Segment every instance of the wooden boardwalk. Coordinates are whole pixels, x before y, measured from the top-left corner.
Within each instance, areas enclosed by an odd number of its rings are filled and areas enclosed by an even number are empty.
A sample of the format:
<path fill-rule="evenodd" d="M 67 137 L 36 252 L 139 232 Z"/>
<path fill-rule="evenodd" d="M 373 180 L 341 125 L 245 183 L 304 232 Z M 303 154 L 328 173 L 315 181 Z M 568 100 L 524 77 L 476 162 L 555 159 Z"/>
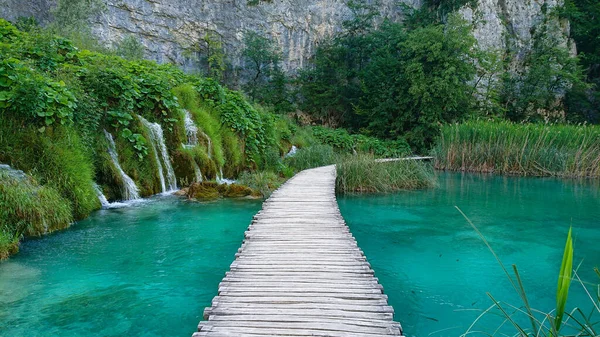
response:
<path fill-rule="evenodd" d="M 393 309 L 388 304 L 382 288 L 340 214 L 335 196 L 335 166 L 327 166 L 301 172 L 281 187 L 264 203 L 263 208 L 255 217 L 245 235 L 245 239 L 225 277 L 219 285 L 218 294 L 204 313 L 204 321 L 200 322 L 194 337 L 206 336 L 217 337 L 304 336 L 354 337 L 397 336 L 403 335 L 400 324 L 393 321 Z"/>

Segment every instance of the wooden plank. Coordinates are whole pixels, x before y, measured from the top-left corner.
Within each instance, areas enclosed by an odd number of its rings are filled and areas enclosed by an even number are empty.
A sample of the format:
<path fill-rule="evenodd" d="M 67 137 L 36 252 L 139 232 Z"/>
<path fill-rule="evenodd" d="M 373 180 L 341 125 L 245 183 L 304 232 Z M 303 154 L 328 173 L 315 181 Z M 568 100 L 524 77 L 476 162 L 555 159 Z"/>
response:
<path fill-rule="evenodd" d="M 400 324 L 393 321 L 393 308 L 388 305 L 387 298 L 372 269 L 348 228 L 338 208 L 335 196 L 335 167 L 329 166 L 304 171 L 292 178 L 266 200 L 261 211 L 255 215 L 244 236 L 242 244 L 218 288 L 218 293 L 204 313 L 205 320 L 199 323 L 199 332 L 193 336 L 225 337 L 230 336 L 314 336 L 347 337 L 402 336 Z"/>

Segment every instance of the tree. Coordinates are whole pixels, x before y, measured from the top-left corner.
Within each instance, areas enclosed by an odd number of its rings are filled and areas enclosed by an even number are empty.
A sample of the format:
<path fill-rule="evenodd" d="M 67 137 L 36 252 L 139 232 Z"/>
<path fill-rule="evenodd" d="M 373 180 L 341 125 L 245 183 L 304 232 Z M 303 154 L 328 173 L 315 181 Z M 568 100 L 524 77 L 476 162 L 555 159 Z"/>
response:
<path fill-rule="evenodd" d="M 281 54 L 274 42 L 272 40 L 253 32 L 247 32 L 244 38 L 244 46 L 243 54 L 246 65 L 245 69 L 248 73 L 248 80 L 243 87 L 246 93 L 255 101 L 259 103 L 271 106 L 278 112 L 286 112 L 292 110 L 291 96 L 288 86 L 288 80 L 283 70 L 280 65 L 281 59 Z"/>
<path fill-rule="evenodd" d="M 136 37 L 132 35 L 128 35 L 128 36 L 122 39 L 116 46 L 116 53 L 117 55 L 129 60 L 139 60 L 143 59 L 144 55 L 144 47 L 140 41 Z"/>
<path fill-rule="evenodd" d="M 581 69 L 578 65 L 578 59 L 572 56 L 557 28 L 551 25 L 548 18 L 538 26 L 533 35 L 532 47 L 524 57 L 522 62 L 516 70 L 506 72 L 503 81 L 502 95 L 501 99 L 508 119 L 515 121 L 521 121 L 525 120 L 532 121 L 551 118 L 561 120 L 563 107 L 561 101 L 564 96 L 573 86 L 582 84 L 582 74 Z"/>

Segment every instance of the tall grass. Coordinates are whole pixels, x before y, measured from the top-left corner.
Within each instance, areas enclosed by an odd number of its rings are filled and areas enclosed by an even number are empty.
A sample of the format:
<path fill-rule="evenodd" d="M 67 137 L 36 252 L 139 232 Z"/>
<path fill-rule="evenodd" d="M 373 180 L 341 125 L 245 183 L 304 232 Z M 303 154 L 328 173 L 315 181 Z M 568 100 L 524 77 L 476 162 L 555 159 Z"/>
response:
<path fill-rule="evenodd" d="M 0 170 L 0 259 L 4 259 L 18 251 L 19 240 L 24 236 L 38 236 L 56 230 L 68 227 L 73 220 L 71 204 L 67 199 L 63 198 L 56 189 L 46 186 L 41 186 L 31 177 L 18 178 L 5 171 Z"/>
<path fill-rule="evenodd" d="M 242 185 L 247 186 L 255 190 L 260 192 L 264 197 L 268 197 L 272 192 L 278 188 L 284 183 L 286 179 L 281 177 L 275 173 L 270 171 L 246 172 L 241 173 L 237 182 Z"/>
<path fill-rule="evenodd" d="M 539 176 L 578 177 L 600 177 L 600 127 L 594 126 L 519 124 L 504 122 L 471 121 L 467 123 L 447 125 L 443 127 L 438 143 L 434 149 L 435 165 L 437 169 L 470 171 Z"/>
<path fill-rule="evenodd" d="M 372 192 L 379 193 L 390 192 L 400 190 L 434 187 L 436 183 L 435 177 L 432 166 L 424 162 L 412 160 L 406 160 L 386 162 L 379 162 L 371 155 L 361 154 L 359 155 L 341 157 L 336 164 L 337 171 L 336 190 L 339 193 L 368 193 Z"/>
<path fill-rule="evenodd" d="M 584 336 L 595 337 L 599 336 L 600 332 L 596 327 L 597 323 L 592 321 L 594 315 L 600 314 L 600 285 L 597 297 L 592 296 L 588 291 L 584 283 L 573 270 L 573 249 L 572 228 L 568 233 L 558 277 L 558 282 L 556 294 L 556 309 L 549 312 L 545 312 L 535 309 L 528 299 L 526 290 L 516 265 L 512 265 L 514 278 L 484 236 L 468 217 L 460 209 L 456 207 L 469 224 L 483 241 L 498 262 L 513 288 L 521 300 L 523 304 L 514 305 L 497 300 L 492 294 L 487 293 L 494 304 L 481 314 L 461 337 L 464 337 L 477 332 L 490 336 L 500 335 L 505 336 L 532 337 L 553 337 Z M 570 286 L 575 279 L 571 277 L 573 273 L 590 298 L 591 306 L 593 310 L 591 314 L 585 314 L 581 308 L 574 308 L 567 312 L 566 307 Z M 483 317 L 492 314 L 499 314 L 503 321 L 498 327 L 483 327 L 494 333 L 489 333 L 485 331 L 475 331 L 475 328 Z M 600 273 L 596 268 L 596 272 L 600 278 Z"/>
<path fill-rule="evenodd" d="M 332 146 L 330 145 L 313 145 L 308 147 L 299 149 L 294 155 L 285 159 L 285 163 L 290 167 L 298 171 L 316 167 L 324 166 L 334 164 L 337 157 Z"/>

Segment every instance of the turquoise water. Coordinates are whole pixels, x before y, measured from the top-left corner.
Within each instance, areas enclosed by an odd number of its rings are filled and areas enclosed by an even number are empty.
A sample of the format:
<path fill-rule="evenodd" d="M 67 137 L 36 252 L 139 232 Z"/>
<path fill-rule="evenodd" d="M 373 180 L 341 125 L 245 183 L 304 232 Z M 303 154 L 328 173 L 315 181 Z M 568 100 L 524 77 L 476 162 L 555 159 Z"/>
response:
<path fill-rule="evenodd" d="M 154 199 L 142 204 L 127 208 L 100 211 L 66 231 L 23 243 L 19 254 L 0 264 L 0 337 L 73 336 L 190 336 L 201 319 L 203 310 L 216 294 L 218 284 L 228 269 L 252 217 L 261 207 L 261 202 L 224 200 L 212 203 L 192 203 L 169 197 Z"/>
<path fill-rule="evenodd" d="M 459 206 L 484 234 L 507 267 L 517 264 L 533 308 L 549 311 L 555 307 L 555 293 L 557 278 L 568 228 L 572 224 L 575 238 L 575 264 L 581 263 L 579 274 L 583 280 L 598 284 L 599 278 L 593 274 L 593 267 L 600 266 L 600 194 L 597 184 L 535 178 L 519 178 L 464 174 L 443 174 L 439 175 L 440 187 L 436 190 L 404 192 L 391 195 L 342 197 L 338 199 L 342 213 L 384 287 L 386 293 L 407 336 L 460 336 L 483 310 L 493 304 L 485 292 L 490 292 L 498 300 L 519 306 L 519 301 L 505 275 L 494 258 L 454 206 Z M 580 285 L 573 284 L 567 308 L 578 306 L 591 313 L 591 303 Z M 500 323 L 497 317 L 488 314 L 474 330 L 492 333 Z"/>
<path fill-rule="evenodd" d="M 584 280 L 598 283 L 591 269 L 600 263 L 600 194 L 597 185 L 552 179 L 514 178 L 477 175 L 440 174 L 440 188 L 433 190 L 406 192 L 382 196 L 340 197 L 339 202 L 343 214 L 381 281 L 407 336 L 460 336 L 480 312 L 492 304 L 485 292 L 490 291 L 496 299 L 516 304 L 518 300 L 497 263 L 481 241 L 453 206 L 458 205 L 480 228 L 508 267 L 514 263 L 520 268 L 531 301 L 535 308 L 547 311 L 554 308 L 556 279 L 568 226 L 574 225 L 576 263 L 582 262 L 579 273 Z M 231 262 L 252 217 L 261 207 L 261 202 L 224 200 L 211 203 L 191 203 L 173 197 L 159 198 L 128 208 L 100 211 L 66 231 L 24 243 L 19 254 L 0 264 L 0 337 L 29 336 L 190 336 L 216 291 L 218 284 Z M 579 285 L 573 285 L 569 308 L 575 305 L 591 308 Z M 476 329 L 491 332 L 499 322 L 489 315 Z"/>

